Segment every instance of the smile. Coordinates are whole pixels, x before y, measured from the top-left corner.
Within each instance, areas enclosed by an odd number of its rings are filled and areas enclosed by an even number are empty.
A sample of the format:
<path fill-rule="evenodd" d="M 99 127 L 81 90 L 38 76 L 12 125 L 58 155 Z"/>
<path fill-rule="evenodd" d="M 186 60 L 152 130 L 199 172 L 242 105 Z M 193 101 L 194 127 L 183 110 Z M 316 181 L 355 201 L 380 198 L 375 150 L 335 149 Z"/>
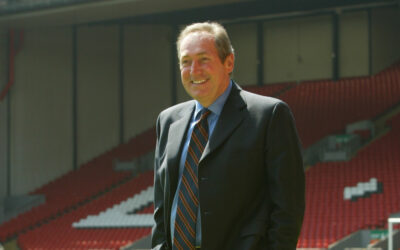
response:
<path fill-rule="evenodd" d="M 194 84 L 201 84 L 207 81 L 207 79 L 202 79 L 204 80 L 192 80 L 191 82 Z"/>

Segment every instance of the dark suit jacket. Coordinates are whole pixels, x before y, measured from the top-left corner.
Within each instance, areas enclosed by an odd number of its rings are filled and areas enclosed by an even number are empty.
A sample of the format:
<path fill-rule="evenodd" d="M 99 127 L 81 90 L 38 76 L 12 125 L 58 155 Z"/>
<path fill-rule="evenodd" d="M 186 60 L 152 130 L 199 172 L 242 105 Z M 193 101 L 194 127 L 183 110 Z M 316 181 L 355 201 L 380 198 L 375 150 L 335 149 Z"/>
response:
<path fill-rule="evenodd" d="M 256 95 L 240 89 L 240 87 L 234 84 L 211 137 L 200 160 L 198 170 L 202 233 L 202 250 L 240 249 L 295 249 L 302 223 L 305 205 L 304 188 L 304 173 L 300 145 L 292 115 L 287 105 L 278 99 Z M 188 101 L 166 109 L 159 116 L 157 122 L 157 142 L 155 154 L 155 196 L 154 201 L 155 209 L 154 213 L 155 225 L 152 232 L 152 248 L 157 249 L 171 249 L 170 215 L 173 198 L 177 188 L 180 156 L 188 125 L 195 106 L 195 101 Z"/>

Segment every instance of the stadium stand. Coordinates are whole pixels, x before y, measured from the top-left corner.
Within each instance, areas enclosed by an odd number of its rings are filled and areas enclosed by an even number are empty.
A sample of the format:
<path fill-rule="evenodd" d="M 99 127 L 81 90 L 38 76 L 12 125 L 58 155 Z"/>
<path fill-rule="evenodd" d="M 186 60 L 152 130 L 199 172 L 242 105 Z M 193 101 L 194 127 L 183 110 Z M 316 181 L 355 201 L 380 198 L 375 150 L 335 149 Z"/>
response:
<path fill-rule="evenodd" d="M 150 228 L 121 228 L 105 229 L 101 228 L 91 229 L 77 229 L 72 227 L 72 223 L 78 221 L 88 215 L 94 215 L 106 210 L 114 205 L 122 202 L 133 195 L 138 194 L 143 190 L 153 185 L 153 170 L 143 173 L 87 204 L 78 208 L 71 212 L 62 216 L 51 222 L 26 233 L 20 236 L 18 240 L 18 245 L 24 249 L 36 249 L 40 248 L 49 249 L 57 249 L 61 246 L 65 249 L 117 249 L 131 242 L 133 242 L 149 234 L 151 230 Z M 145 213 L 152 212 L 153 207 L 150 205 L 142 209 L 138 213 Z"/>
<path fill-rule="evenodd" d="M 358 155 L 348 162 L 339 162 L 319 163 L 306 172 L 306 210 L 304 222 L 298 247 L 304 247 L 326 248 L 331 244 L 355 231 L 362 229 L 387 228 L 387 218 L 393 213 L 400 211 L 400 191 L 398 182 L 400 175 L 398 168 L 400 164 L 400 157 L 399 153 L 400 147 L 400 114 L 390 121 L 392 127 L 391 131 L 362 150 Z M 372 194 L 368 197 L 360 198 L 355 201 L 343 199 L 343 191 L 346 186 L 353 186 L 362 181 L 368 181 L 373 177 L 383 184 L 383 192 Z"/>
<path fill-rule="evenodd" d="M 129 171 L 121 171 L 117 172 L 113 170 L 113 163 L 114 159 L 127 160 L 131 160 L 147 153 L 153 149 L 155 145 L 155 132 L 154 127 L 134 138 L 127 143 L 119 146 L 85 164 L 76 171 L 72 171 L 34 191 L 33 194 L 43 194 L 47 198 L 45 203 L 4 223 L 0 227 L 0 241 L 5 241 L 28 229 L 47 222 L 62 214 L 67 212 L 105 192 L 112 187 L 130 179 L 133 174 Z"/>
<path fill-rule="evenodd" d="M 124 227 L 149 227 L 153 226 L 153 214 L 138 214 L 137 212 L 153 203 L 154 189 L 153 185 L 147 188 L 142 190 L 138 193 L 129 198 L 129 193 L 127 193 L 128 198 L 120 203 L 115 203 L 111 208 L 107 208 L 107 210 L 103 211 L 96 215 L 89 215 L 78 222 L 75 222 L 71 225 L 75 228 L 101 228 Z"/>
<path fill-rule="evenodd" d="M 400 101 L 400 62 L 371 77 L 362 77 L 342 79 L 336 82 L 332 81 L 310 81 L 297 85 L 278 97 L 288 103 L 292 110 L 296 119 L 296 123 L 304 148 L 308 147 L 315 143 L 324 136 L 337 133 L 344 130 L 347 124 L 361 120 L 370 119 L 375 117 Z"/>
<path fill-rule="evenodd" d="M 22 249 L 54 249 L 60 246 L 70 249 L 79 249 L 98 248 L 116 249 L 150 234 L 150 228 L 86 229 L 73 229 L 72 224 L 89 215 L 96 214 L 126 199 L 152 185 L 152 170 L 133 178 L 130 171 L 117 172 L 113 170 L 114 159 L 125 161 L 140 157 L 153 150 L 155 145 L 155 132 L 153 127 L 141 135 L 94 159 L 77 170 L 69 173 L 33 192 L 46 195 L 46 203 L 7 222 L 0 226 L 0 242 L 18 236 L 18 243 Z M 387 218 L 391 213 L 400 211 L 399 188 L 395 181 L 399 179 L 400 172 L 395 170 L 400 164 L 400 156 L 395 154 L 400 150 L 400 116 L 398 115 L 390 121 L 391 131 L 362 150 L 351 160 L 347 162 L 318 163 L 307 171 L 307 208 L 303 227 L 298 247 L 324 247 L 359 229 L 366 228 L 383 228 L 387 226 Z M 400 101 L 400 64 L 396 64 L 374 76 L 343 79 L 336 82 L 330 81 L 310 81 L 299 84 L 287 83 L 256 87 L 252 86 L 244 88 L 263 95 L 277 96 L 291 106 L 304 147 L 308 147 L 326 135 L 333 134 L 344 130 L 346 124 L 365 119 L 372 119 Z M 383 191 L 355 201 L 343 199 L 344 187 L 353 186 L 360 182 L 366 182 L 375 177 L 383 186 Z M 150 205 L 136 213 L 151 213 L 154 208 Z"/>

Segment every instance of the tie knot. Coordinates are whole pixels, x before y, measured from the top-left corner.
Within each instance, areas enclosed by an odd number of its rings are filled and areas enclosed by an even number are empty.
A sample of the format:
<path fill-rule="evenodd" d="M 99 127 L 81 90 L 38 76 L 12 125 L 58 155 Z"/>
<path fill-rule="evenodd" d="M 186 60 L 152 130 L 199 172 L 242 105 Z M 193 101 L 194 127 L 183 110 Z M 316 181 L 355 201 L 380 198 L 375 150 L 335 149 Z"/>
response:
<path fill-rule="evenodd" d="M 201 117 L 200 120 L 206 119 L 211 112 L 209 109 L 205 108 L 203 108 L 200 113 L 201 113 Z"/>

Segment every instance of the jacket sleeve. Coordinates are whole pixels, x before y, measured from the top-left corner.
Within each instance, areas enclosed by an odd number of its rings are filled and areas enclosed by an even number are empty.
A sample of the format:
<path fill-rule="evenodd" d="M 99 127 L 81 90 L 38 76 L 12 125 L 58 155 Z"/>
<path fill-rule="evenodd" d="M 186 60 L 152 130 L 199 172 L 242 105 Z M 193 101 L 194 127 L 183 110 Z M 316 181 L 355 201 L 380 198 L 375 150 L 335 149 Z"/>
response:
<path fill-rule="evenodd" d="M 269 195 L 272 201 L 270 217 L 267 227 L 267 235 L 268 249 L 296 249 L 298 239 L 302 225 L 305 207 L 305 180 L 300 143 L 292 114 L 288 106 L 284 102 L 280 102 L 275 105 L 269 122 L 266 143 L 266 156 L 267 178 L 269 190 Z"/>
<path fill-rule="evenodd" d="M 158 117 L 156 126 L 157 140 L 155 152 L 154 167 L 154 219 L 155 223 L 152 229 L 152 249 L 166 249 L 166 237 L 164 217 L 164 194 L 162 184 L 161 186 L 160 176 L 158 172 L 160 165 L 159 145 L 160 139 L 159 137 L 160 133 L 160 117 Z"/>

